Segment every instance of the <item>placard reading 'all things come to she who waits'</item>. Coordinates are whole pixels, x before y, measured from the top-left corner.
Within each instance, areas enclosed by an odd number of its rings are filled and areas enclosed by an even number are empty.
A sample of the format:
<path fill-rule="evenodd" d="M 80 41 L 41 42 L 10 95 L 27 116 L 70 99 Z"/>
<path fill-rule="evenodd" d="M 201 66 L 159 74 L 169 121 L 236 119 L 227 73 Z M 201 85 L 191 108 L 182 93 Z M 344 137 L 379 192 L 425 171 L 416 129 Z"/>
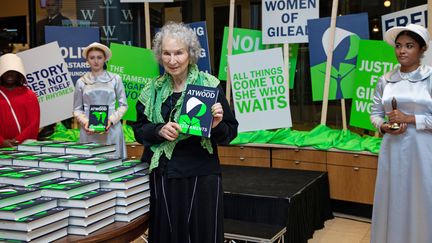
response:
<path fill-rule="evenodd" d="M 267 129 L 284 128 L 292 126 L 290 111 L 289 100 L 288 86 L 285 74 L 281 47 L 265 50 L 242 54 L 229 56 L 228 58 L 230 74 L 232 85 L 234 104 L 236 116 L 239 122 L 239 132 L 252 131 Z"/>

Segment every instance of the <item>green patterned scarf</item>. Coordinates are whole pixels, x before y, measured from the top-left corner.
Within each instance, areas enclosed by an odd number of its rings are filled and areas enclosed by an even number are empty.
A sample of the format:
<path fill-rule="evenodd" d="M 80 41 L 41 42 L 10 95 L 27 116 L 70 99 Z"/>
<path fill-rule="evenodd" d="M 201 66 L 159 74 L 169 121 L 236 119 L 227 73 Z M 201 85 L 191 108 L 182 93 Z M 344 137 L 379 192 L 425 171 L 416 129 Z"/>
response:
<path fill-rule="evenodd" d="M 144 113 L 149 121 L 153 123 L 165 123 L 161 113 L 162 104 L 173 94 L 173 81 L 171 75 L 165 73 L 164 75 L 147 83 L 140 95 L 138 99 L 145 107 Z M 158 167 L 160 157 L 164 154 L 170 160 L 175 147 L 179 141 L 189 138 L 191 136 L 180 133 L 176 140 L 172 141 L 166 141 L 159 144 L 152 145 L 151 148 L 154 153 L 151 160 L 150 167 L 150 171 Z M 210 87 L 215 87 L 219 84 L 219 80 L 213 76 L 199 71 L 197 65 L 194 64 L 189 66 L 189 71 L 185 87 L 189 84 L 193 84 Z M 180 115 L 185 93 L 184 89 L 181 95 L 174 107 L 175 112 L 173 121 L 178 121 Z M 210 139 L 203 137 L 201 141 L 202 147 L 208 150 L 211 155 L 213 151 Z"/>

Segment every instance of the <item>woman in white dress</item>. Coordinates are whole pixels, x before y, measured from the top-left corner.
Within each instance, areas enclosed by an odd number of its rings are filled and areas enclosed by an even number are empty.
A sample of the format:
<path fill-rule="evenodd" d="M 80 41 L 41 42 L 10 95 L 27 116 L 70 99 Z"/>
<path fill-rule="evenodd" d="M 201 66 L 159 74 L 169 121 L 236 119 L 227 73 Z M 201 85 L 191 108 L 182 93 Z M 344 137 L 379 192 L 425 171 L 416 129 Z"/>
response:
<path fill-rule="evenodd" d="M 421 58 L 428 47 L 429 35 L 425 28 L 418 25 L 411 24 L 405 27 L 395 27 L 388 30 L 384 36 L 384 40 L 395 47 L 395 53 L 400 66 L 381 77 L 376 87 L 371 116 L 372 123 L 383 135 L 379 157 L 372 221 L 371 242 L 376 243 L 432 243 L 432 84 L 432 67 L 420 64 Z M 393 97 L 396 101 L 396 107 L 392 106 Z M 399 124 L 399 128 L 391 126 L 395 123 Z"/>
<path fill-rule="evenodd" d="M 93 142 L 103 144 L 116 144 L 116 156 L 124 159 L 127 157 L 125 140 L 122 128 L 121 119 L 127 110 L 128 106 L 123 83 L 119 75 L 104 70 L 104 63 L 109 60 L 112 54 L 108 46 L 95 42 L 87 46 L 83 51 L 83 56 L 87 61 L 90 66 L 91 71 L 87 73 L 77 80 L 74 95 L 74 116 L 80 124 L 80 142 Z M 101 133 L 95 132 L 89 128 L 89 111 L 90 105 L 108 105 L 108 120 L 105 132 Z M 116 108 L 116 102 L 118 102 L 118 108 Z"/>

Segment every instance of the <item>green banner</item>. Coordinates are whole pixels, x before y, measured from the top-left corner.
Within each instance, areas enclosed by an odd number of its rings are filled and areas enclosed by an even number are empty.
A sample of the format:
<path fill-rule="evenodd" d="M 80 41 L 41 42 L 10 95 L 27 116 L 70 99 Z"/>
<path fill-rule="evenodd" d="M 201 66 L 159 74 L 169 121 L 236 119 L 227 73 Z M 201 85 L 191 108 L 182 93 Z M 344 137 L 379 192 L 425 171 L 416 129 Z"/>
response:
<path fill-rule="evenodd" d="M 108 64 L 108 71 L 119 74 L 124 84 L 129 108 L 123 118 L 125 120 L 136 121 L 136 110 L 135 108 L 137 100 L 145 84 L 150 80 L 159 75 L 159 65 L 154 56 L 153 52 L 149 49 L 142 48 L 119 44 L 111 43 L 110 48 L 113 54 Z"/>
<path fill-rule="evenodd" d="M 233 28 L 233 42 L 232 55 L 240 54 L 244 53 L 253 52 L 259 50 L 263 50 L 278 47 L 283 47 L 283 45 L 266 45 L 262 44 L 262 31 L 256 30 L 237 28 Z M 225 26 L 221 54 L 218 79 L 223 80 L 227 80 L 227 64 L 228 42 L 228 34 L 229 28 Z M 294 86 L 294 82 L 295 72 L 297 62 L 298 50 L 299 44 L 289 44 L 289 58 L 290 68 L 289 73 L 290 84 L 289 86 L 291 90 Z"/>
<path fill-rule="evenodd" d="M 370 121 L 370 115 L 373 99 L 375 87 L 380 77 L 394 68 L 397 63 L 398 63 L 394 52 L 394 48 L 383 41 L 369 40 L 360 40 L 355 77 L 353 97 L 351 110 L 350 123 L 351 126 L 372 130 L 376 130 L 372 125 Z"/>

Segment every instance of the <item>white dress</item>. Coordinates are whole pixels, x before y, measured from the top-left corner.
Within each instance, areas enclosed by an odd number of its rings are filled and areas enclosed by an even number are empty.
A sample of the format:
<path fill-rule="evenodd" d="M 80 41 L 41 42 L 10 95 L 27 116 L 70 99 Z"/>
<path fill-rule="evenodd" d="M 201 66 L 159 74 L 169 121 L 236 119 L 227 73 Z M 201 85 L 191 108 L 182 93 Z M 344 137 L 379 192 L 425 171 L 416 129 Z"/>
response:
<path fill-rule="evenodd" d="M 375 127 L 379 128 L 384 121 L 385 112 L 392 111 L 391 102 L 394 96 L 397 101 L 397 108 L 406 114 L 415 115 L 416 124 L 409 124 L 407 130 L 401 135 L 384 134 L 380 150 L 373 211 L 371 237 L 371 243 L 432 243 L 432 96 L 432 67 L 422 65 L 415 71 L 408 73 L 401 73 L 398 68 L 384 75 L 377 84 L 371 116 L 371 120 Z"/>
<path fill-rule="evenodd" d="M 80 129 L 80 142 L 94 142 L 102 144 L 116 144 L 116 156 L 126 160 L 127 156 L 126 147 L 122 126 L 120 120 L 126 111 L 128 107 L 123 83 L 119 75 L 105 71 L 102 75 L 95 77 L 89 72 L 84 75 L 79 79 L 77 81 L 74 96 L 74 115 L 81 124 L 88 122 L 89 106 L 92 105 L 108 105 L 109 109 L 108 113 L 109 119 L 112 123 L 108 133 L 102 134 L 96 134 L 88 135 L 82 126 Z M 116 110 L 116 102 L 118 102 L 118 107 Z"/>

